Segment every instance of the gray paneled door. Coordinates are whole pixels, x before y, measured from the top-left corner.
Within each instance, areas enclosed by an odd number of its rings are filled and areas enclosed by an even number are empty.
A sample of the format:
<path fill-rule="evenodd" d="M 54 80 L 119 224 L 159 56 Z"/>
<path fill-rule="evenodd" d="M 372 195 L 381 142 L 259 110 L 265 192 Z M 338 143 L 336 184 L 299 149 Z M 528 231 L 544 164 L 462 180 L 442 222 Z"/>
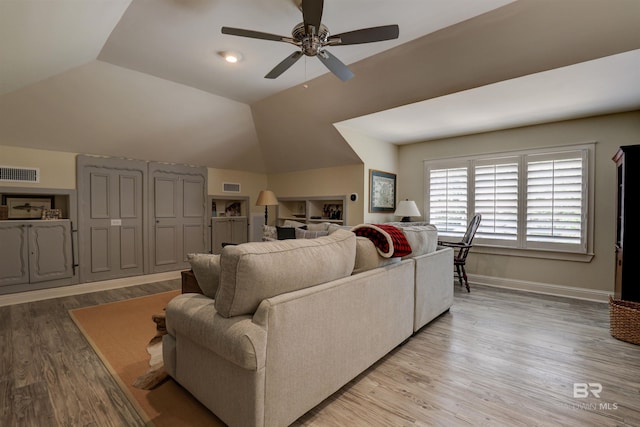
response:
<path fill-rule="evenodd" d="M 78 156 L 79 228 L 79 262 L 82 282 L 87 282 L 139 275 L 144 274 L 144 223 L 145 213 L 143 203 L 143 192 L 146 182 L 146 162 L 142 161 L 86 156 Z"/>
<path fill-rule="evenodd" d="M 189 268 L 187 253 L 201 253 L 206 252 L 207 243 L 206 220 L 207 170 L 208 169 L 178 165 L 158 163 L 149 163 L 150 197 L 150 229 L 149 233 L 150 243 L 150 272 L 161 272 Z"/>

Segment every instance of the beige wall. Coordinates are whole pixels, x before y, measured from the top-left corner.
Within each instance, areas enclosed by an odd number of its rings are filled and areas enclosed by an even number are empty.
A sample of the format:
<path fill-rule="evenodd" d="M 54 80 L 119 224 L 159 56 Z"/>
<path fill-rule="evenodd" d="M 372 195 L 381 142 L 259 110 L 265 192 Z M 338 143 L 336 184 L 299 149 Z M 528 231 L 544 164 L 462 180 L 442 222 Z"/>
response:
<path fill-rule="evenodd" d="M 590 142 L 596 141 L 595 172 L 595 214 L 594 259 L 588 263 L 472 253 L 468 261 L 468 271 L 478 276 L 607 292 L 613 291 L 615 213 L 615 168 L 611 158 L 619 146 L 640 144 L 640 111 L 624 113 L 439 140 L 396 147 L 363 137 L 350 136 L 352 146 L 364 160 L 363 164 L 269 175 L 229 170 L 209 169 L 209 195 L 222 195 L 221 182 L 240 182 L 242 195 L 250 196 L 251 213 L 263 213 L 263 208 L 254 206 L 259 190 L 269 188 L 281 197 L 330 196 L 358 193 L 358 202 L 347 201 L 347 224 L 354 225 L 364 222 L 381 222 L 387 219 L 368 216 L 368 169 L 377 169 L 398 173 L 398 199 L 408 198 L 415 200 L 422 211 L 424 204 L 423 161 L 457 156 L 461 153 L 471 155 Z M 0 164 L 8 166 L 39 167 L 41 171 L 41 183 L 26 185 L 21 183 L 13 186 L 70 189 L 75 189 L 75 154 L 49 151 L 0 146 Z"/>
<path fill-rule="evenodd" d="M 611 159 L 619 146 L 640 144 L 640 111 L 528 127 L 510 130 L 425 142 L 399 147 L 400 193 L 415 200 L 419 206 L 424 206 L 423 161 L 458 156 L 462 153 L 469 155 L 590 142 L 596 141 L 595 172 L 595 218 L 594 259 L 589 263 L 490 255 L 471 253 L 468 260 L 468 271 L 478 275 L 529 282 L 612 292 L 614 284 L 615 200 L 616 186 L 614 164 Z"/>
<path fill-rule="evenodd" d="M 363 223 L 382 223 L 396 220 L 392 213 L 375 213 L 369 212 L 369 174 L 371 169 L 398 174 L 398 150 L 395 145 L 380 141 L 352 130 L 344 125 L 337 124 L 336 127 L 343 137 L 362 160 L 364 162 L 363 171 L 363 175 L 364 185 L 361 191 L 361 195 L 363 200 Z M 406 198 L 400 194 L 396 194 L 396 201 Z"/>
<path fill-rule="evenodd" d="M 249 211 L 253 214 L 263 213 L 265 208 L 254 206 L 260 191 L 267 188 L 267 174 L 256 173 L 232 170 L 208 168 L 208 191 L 209 195 L 213 195 L 233 198 L 234 194 L 222 192 L 222 187 L 224 182 L 235 183 L 239 183 L 241 190 L 240 195 L 249 197 Z"/>
<path fill-rule="evenodd" d="M 356 225 L 363 222 L 363 213 L 364 207 L 362 194 L 365 184 L 363 178 L 363 164 L 328 168 L 314 169 L 305 171 L 276 174 L 269 174 L 268 179 L 268 188 L 273 191 L 277 197 L 299 197 L 322 196 L 347 196 L 346 220 L 348 225 Z M 356 193 L 360 196 L 356 202 L 351 202 L 347 197 L 352 193 Z"/>
<path fill-rule="evenodd" d="M 1 186 L 8 187 L 46 188 L 55 189 L 76 189 L 76 153 L 70 153 L 4 146 L 0 145 L 0 165 L 4 166 L 23 167 L 35 167 L 40 169 L 40 183 L 18 183 L 4 182 L 0 183 Z"/>
<path fill-rule="evenodd" d="M 35 167 L 40 168 L 40 183 L 1 183 L 0 185 L 6 187 L 27 187 L 57 189 L 76 189 L 76 153 L 72 153 L 4 146 L 0 146 L 0 165 L 5 166 L 28 167 Z M 260 190 L 266 188 L 267 182 L 267 175 L 263 174 L 239 171 L 208 168 L 208 194 L 213 195 L 225 195 L 222 190 L 222 182 L 241 183 L 241 195 L 250 197 L 250 212 L 255 213 L 263 212 L 262 207 L 255 207 L 255 201 Z"/>

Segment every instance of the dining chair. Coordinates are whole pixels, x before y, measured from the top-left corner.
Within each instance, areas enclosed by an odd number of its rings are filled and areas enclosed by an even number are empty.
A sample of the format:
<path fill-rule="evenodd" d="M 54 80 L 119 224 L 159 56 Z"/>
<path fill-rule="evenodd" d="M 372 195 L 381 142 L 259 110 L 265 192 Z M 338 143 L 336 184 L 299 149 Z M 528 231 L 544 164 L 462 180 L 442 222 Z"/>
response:
<path fill-rule="evenodd" d="M 481 222 L 481 214 L 476 213 L 472 218 L 462 239 L 458 242 L 437 241 L 440 246 L 451 247 L 455 249 L 454 258 L 454 264 L 461 287 L 464 283 L 468 292 L 470 292 L 470 289 L 465 268 L 466 260 L 469 251 L 472 247 L 472 243 L 476 232 Z"/>

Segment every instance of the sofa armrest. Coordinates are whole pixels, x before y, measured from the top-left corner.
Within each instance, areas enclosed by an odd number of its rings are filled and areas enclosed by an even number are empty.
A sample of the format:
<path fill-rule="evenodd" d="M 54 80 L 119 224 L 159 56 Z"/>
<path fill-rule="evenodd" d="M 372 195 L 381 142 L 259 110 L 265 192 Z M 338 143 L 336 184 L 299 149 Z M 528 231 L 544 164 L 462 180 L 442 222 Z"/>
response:
<path fill-rule="evenodd" d="M 415 299 L 414 322 L 414 331 L 416 331 L 450 308 L 454 302 L 453 261 L 454 252 L 452 248 L 439 247 L 435 252 L 415 257 Z"/>
<path fill-rule="evenodd" d="M 225 318 L 217 313 L 214 306 L 214 300 L 203 295 L 195 294 L 184 294 L 178 296 L 169 302 L 166 309 L 167 332 L 179 341 L 183 336 L 215 353 L 221 357 L 247 370 L 258 370 L 264 367 L 266 356 L 266 343 L 267 337 L 265 328 L 259 326 L 253 323 L 250 315 Z"/>

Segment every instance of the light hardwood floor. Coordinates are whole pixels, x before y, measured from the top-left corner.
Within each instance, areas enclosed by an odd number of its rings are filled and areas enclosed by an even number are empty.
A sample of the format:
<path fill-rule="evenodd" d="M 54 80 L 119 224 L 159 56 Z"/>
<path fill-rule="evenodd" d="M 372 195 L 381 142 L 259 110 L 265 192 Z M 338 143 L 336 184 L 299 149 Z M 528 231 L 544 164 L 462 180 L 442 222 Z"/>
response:
<path fill-rule="evenodd" d="M 468 294 L 457 286 L 452 309 L 421 330 L 405 344 L 399 347 L 296 422 L 296 426 L 534 426 L 640 426 L 640 347 L 617 340 L 609 335 L 608 304 L 588 302 L 477 286 Z M 0 426 L 143 426 L 142 421 L 69 317 L 67 310 L 179 288 L 179 280 L 164 282 L 4 307 L 0 307 Z M 602 389 L 598 398 L 590 394 L 588 398 L 574 397 L 574 383 L 592 383 L 588 390 L 577 385 L 577 395 Z"/>

